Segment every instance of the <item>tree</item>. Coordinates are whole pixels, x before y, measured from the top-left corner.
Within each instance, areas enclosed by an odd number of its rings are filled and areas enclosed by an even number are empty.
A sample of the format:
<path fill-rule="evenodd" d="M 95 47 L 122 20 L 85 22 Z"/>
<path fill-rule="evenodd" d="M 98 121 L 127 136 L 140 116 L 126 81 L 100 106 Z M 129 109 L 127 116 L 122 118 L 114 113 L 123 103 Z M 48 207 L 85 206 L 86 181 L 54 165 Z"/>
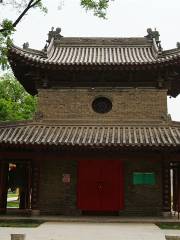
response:
<path fill-rule="evenodd" d="M 16 8 L 19 9 L 23 8 L 22 12 L 20 14 L 14 22 L 8 19 L 3 19 L 2 23 L 0 23 L 0 65 L 4 70 L 8 65 L 8 61 L 7 57 L 8 49 L 11 45 L 12 43 L 11 37 L 16 27 L 21 20 L 29 10 L 33 8 L 38 7 L 45 11 L 45 9 L 42 4 L 42 0 L 1 0 L 0 4 L 3 5 L 12 5 Z"/>
<path fill-rule="evenodd" d="M 19 120 L 32 119 L 36 109 L 36 97 L 33 97 L 27 93 L 20 83 L 18 82 L 12 74 L 4 74 L 0 79 L 0 119 L 1 121 L 12 120 Z"/>
<path fill-rule="evenodd" d="M 11 37 L 16 28 L 18 24 L 29 11 L 33 8 L 39 8 L 43 11 L 47 11 L 46 7 L 43 4 L 43 0 L 0 0 L 0 5 L 10 5 L 17 9 L 22 11 L 19 16 L 18 16 L 14 22 L 8 19 L 4 19 L 0 24 L 0 65 L 4 70 L 8 65 L 8 61 L 7 57 L 8 49 L 11 46 L 12 42 Z M 80 0 L 80 5 L 87 10 L 92 11 L 93 11 L 95 15 L 101 18 L 105 18 L 106 16 L 106 11 L 109 5 L 109 2 L 113 0 Z"/>

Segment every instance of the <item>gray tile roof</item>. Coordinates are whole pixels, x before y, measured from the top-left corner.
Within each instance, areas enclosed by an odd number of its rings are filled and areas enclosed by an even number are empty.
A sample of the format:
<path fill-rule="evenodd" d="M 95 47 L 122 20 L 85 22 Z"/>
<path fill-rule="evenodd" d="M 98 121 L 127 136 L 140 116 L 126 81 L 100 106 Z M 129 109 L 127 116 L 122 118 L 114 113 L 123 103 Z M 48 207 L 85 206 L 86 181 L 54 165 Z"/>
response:
<path fill-rule="evenodd" d="M 14 46 L 11 50 L 11 54 L 17 55 L 28 62 L 28 61 L 35 64 L 45 65 L 68 66 L 89 66 L 93 65 L 102 66 L 111 65 L 109 66 L 117 65 L 115 66 L 136 65 L 134 66 L 143 65 L 152 65 L 157 64 L 168 63 L 180 59 L 180 49 L 175 49 L 167 51 L 162 52 L 158 49 L 155 41 L 151 41 L 144 37 L 145 38 L 61 38 L 61 40 L 52 40 L 49 45 L 46 53 L 33 50 L 29 49 L 25 50 Z"/>
<path fill-rule="evenodd" d="M 135 147 L 139 148 L 144 147 L 170 147 L 168 148 L 176 147 L 180 147 L 180 126 L 168 126 L 150 125 L 152 126 L 144 125 L 134 125 L 126 126 L 122 125 L 112 126 L 107 125 L 101 126 L 95 126 L 91 125 L 87 126 L 67 125 L 58 125 L 46 124 L 30 123 L 32 124 L 14 125 L 5 125 L 0 127 L 0 145 L 24 145 L 67 146 L 78 146 L 101 147 L 109 146 L 121 148 L 124 147 Z"/>

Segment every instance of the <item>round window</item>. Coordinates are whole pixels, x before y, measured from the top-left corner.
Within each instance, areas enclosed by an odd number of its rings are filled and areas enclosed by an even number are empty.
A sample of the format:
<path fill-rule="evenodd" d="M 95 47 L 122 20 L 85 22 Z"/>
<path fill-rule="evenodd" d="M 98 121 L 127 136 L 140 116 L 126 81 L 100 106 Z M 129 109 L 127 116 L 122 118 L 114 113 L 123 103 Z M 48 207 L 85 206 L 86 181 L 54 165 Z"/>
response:
<path fill-rule="evenodd" d="M 98 113 L 105 113 L 109 112 L 112 108 L 112 103 L 108 98 L 104 97 L 99 97 L 97 98 L 93 101 L 92 106 L 93 110 Z"/>

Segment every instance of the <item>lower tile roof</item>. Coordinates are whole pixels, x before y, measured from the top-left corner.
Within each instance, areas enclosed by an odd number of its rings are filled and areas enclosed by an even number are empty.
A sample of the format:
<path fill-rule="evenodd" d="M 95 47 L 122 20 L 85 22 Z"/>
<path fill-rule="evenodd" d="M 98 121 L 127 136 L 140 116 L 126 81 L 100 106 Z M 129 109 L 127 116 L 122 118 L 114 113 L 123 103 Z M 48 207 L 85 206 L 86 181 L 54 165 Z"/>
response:
<path fill-rule="evenodd" d="M 120 125 L 116 126 L 94 126 L 86 125 L 82 126 L 70 125 L 58 125 L 44 124 L 30 123 L 32 124 L 12 125 L 4 125 L 0 126 L 0 145 L 31 145 L 35 146 L 39 145 L 52 146 L 78 146 L 101 147 L 109 146 L 116 147 L 180 147 L 180 125 L 164 126 L 160 125 L 144 126 L 146 125 L 138 126 L 124 126 Z"/>

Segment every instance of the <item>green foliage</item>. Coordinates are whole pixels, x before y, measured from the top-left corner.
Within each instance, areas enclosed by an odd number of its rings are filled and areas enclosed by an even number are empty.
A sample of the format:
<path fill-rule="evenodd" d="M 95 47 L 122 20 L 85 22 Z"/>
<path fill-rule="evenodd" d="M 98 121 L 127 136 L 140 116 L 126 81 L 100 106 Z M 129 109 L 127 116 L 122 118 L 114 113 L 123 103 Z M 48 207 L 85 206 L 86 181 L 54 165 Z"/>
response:
<path fill-rule="evenodd" d="M 104 18 L 105 20 L 106 16 L 106 11 L 109 5 L 110 0 L 81 0 L 81 6 L 87 10 L 93 11 L 96 17 L 97 16 L 101 18 Z"/>
<path fill-rule="evenodd" d="M 8 20 L 9 19 L 4 19 L 1 24 L 1 28 L 6 30 L 2 31 L 4 32 L 0 32 L 0 65 L 3 70 L 9 67 L 8 62 L 7 54 L 8 52 L 9 47 L 11 47 L 12 43 L 12 42 L 11 38 L 10 38 L 12 34 L 15 30 L 13 26 L 13 25 L 12 21 Z"/>
<path fill-rule="evenodd" d="M 15 30 L 13 26 L 13 22 L 7 19 L 4 19 L 1 24 L 1 27 L 6 30 L 2 32 L 2 35 L 5 37 L 7 37 L 12 34 L 14 30 Z"/>
<path fill-rule="evenodd" d="M 40 1 L 40 3 L 39 1 L 35 7 L 37 7 L 41 9 L 43 11 L 41 12 L 47 13 L 48 11 L 47 7 L 43 5 L 42 1 Z"/>
<path fill-rule="evenodd" d="M 33 97 L 27 93 L 19 82 L 10 74 L 4 74 L 0 79 L 0 119 L 1 121 L 14 120 L 19 120 L 32 119 L 34 113 L 36 109 L 36 97 Z"/>
<path fill-rule="evenodd" d="M 7 54 L 8 50 L 7 43 L 7 38 L 5 38 L 0 32 L 0 65 L 2 70 L 6 70 L 4 69 L 8 68 L 8 63 Z"/>

